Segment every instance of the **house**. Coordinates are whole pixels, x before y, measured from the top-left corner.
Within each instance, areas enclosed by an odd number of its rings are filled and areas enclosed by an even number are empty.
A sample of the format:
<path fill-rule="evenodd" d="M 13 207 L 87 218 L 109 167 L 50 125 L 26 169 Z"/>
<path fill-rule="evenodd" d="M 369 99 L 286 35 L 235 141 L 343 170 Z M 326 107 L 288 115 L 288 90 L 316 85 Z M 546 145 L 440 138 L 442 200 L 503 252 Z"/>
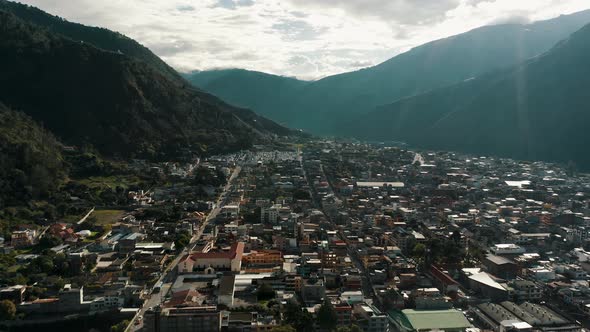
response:
<path fill-rule="evenodd" d="M 144 317 L 144 330 L 148 332 L 192 331 L 217 332 L 221 330 L 221 312 L 214 306 L 193 306 L 173 308 L 163 308 L 157 305 L 155 308 L 147 310 Z"/>
<path fill-rule="evenodd" d="M 340 297 L 341 301 L 345 303 L 352 304 L 359 303 L 364 301 L 364 297 L 361 291 L 345 291 L 341 293 Z"/>
<path fill-rule="evenodd" d="M 485 272 L 479 272 L 473 274 L 468 277 L 469 281 L 469 285 L 470 289 L 478 293 L 482 296 L 490 299 L 493 301 L 497 301 L 506 300 L 508 297 L 508 292 L 505 287 L 501 284 L 489 274 Z"/>
<path fill-rule="evenodd" d="M 543 294 L 542 289 L 533 282 L 526 280 L 515 280 L 507 284 L 508 295 L 513 299 L 517 301 L 536 301 L 542 298 Z"/>
<path fill-rule="evenodd" d="M 80 236 L 75 232 L 73 228 L 69 227 L 64 223 L 53 223 L 49 228 L 47 232 L 52 235 L 57 237 L 61 239 L 65 242 L 73 243 L 77 242 Z"/>
<path fill-rule="evenodd" d="M 31 229 L 27 229 L 25 230 L 21 230 L 12 232 L 11 237 L 11 246 L 15 248 L 19 248 L 31 246 L 35 243 L 36 233 L 36 231 Z"/>
<path fill-rule="evenodd" d="M 117 294 L 107 295 L 98 297 L 91 301 L 90 306 L 90 312 L 98 312 L 111 310 L 115 310 L 123 307 L 124 301 L 124 297 L 120 296 Z"/>
<path fill-rule="evenodd" d="M 326 291 L 323 279 L 319 279 L 315 277 L 312 277 L 303 281 L 301 293 L 303 299 L 306 304 L 315 304 L 320 303 L 324 300 L 325 292 Z"/>
<path fill-rule="evenodd" d="M 280 266 L 283 261 L 282 256 L 282 252 L 278 250 L 262 250 L 258 251 L 252 251 L 243 255 L 242 261 L 244 265 L 252 267 L 263 267 L 265 266 L 269 267 Z"/>
<path fill-rule="evenodd" d="M 226 251 L 202 252 L 193 253 L 186 256 L 182 259 L 178 265 L 178 273 L 191 273 L 195 271 L 202 271 L 208 274 L 212 274 L 218 271 L 227 271 L 238 272 L 241 270 L 242 258 L 244 250 L 244 242 L 237 242 L 232 245 L 230 249 Z"/>
<path fill-rule="evenodd" d="M 353 306 L 353 312 L 355 323 L 365 331 L 368 332 L 389 332 L 390 330 L 389 318 L 375 307 L 371 305 L 364 303 L 358 303 Z"/>
<path fill-rule="evenodd" d="M 514 279 L 518 275 L 519 269 L 516 263 L 509 259 L 499 256 L 489 254 L 484 258 L 483 264 L 488 272 L 492 274 L 497 277 L 504 279 Z"/>
<path fill-rule="evenodd" d="M 22 303 L 23 302 L 25 297 L 26 287 L 25 285 L 13 285 L 15 286 L 3 287 L 5 288 L 0 288 L 0 300 L 9 300 L 16 304 Z"/>

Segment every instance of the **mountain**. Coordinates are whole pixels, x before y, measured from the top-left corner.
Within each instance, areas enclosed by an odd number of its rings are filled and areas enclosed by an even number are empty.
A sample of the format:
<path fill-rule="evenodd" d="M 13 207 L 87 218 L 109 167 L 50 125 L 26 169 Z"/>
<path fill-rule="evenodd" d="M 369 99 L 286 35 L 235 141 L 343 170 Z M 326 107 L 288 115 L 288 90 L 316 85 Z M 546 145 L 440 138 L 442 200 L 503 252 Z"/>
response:
<path fill-rule="evenodd" d="M 33 120 L 22 113 L 10 110 L 4 105 L 0 103 L 0 208 L 9 205 L 18 205 L 18 203 L 28 201 L 32 198 L 45 198 L 53 191 L 64 177 L 64 165 L 61 153 L 61 147 L 53 135 L 42 128 Z"/>
<path fill-rule="evenodd" d="M 62 35 L 73 40 L 89 43 L 100 49 L 121 53 L 143 61 L 158 69 L 165 74 L 172 78 L 179 78 L 179 74 L 162 60 L 145 47 L 134 40 L 119 33 L 98 27 L 91 27 L 76 23 L 66 21 L 65 19 L 47 13 L 35 7 L 4 0 L 0 0 L 0 10 L 11 13 L 20 19 L 24 21 L 42 28 L 50 32 Z"/>
<path fill-rule="evenodd" d="M 187 150 L 210 153 L 245 148 L 256 142 L 265 142 L 277 135 L 289 135 L 291 131 L 248 110 L 233 107 L 213 96 L 192 87 L 182 78 L 162 65 L 151 53 L 126 38 L 121 37 L 124 43 L 141 54 L 136 57 L 119 51 L 112 51 L 113 47 L 97 47 L 88 40 L 109 40 L 113 33 L 101 28 L 92 32 L 93 38 L 80 40 L 65 27 L 61 33 L 55 32 L 55 26 L 61 26 L 62 19 L 54 18 L 55 24 L 38 25 L 24 20 L 11 12 L 0 9 L 0 73 L 0 101 L 13 109 L 23 111 L 42 124 L 66 143 L 75 145 L 92 144 L 105 155 L 128 157 L 142 156 L 151 158 L 176 156 Z"/>
<path fill-rule="evenodd" d="M 276 112 L 284 107 L 287 100 L 293 99 L 295 91 L 298 91 L 305 86 L 308 82 L 287 77 L 279 76 L 258 72 L 239 69 L 225 69 L 223 70 L 199 71 L 188 73 L 183 76 L 196 86 L 216 94 L 233 105 L 254 109 L 262 115 L 272 118 L 276 121 L 283 122 L 288 119 L 286 112 Z"/>
<path fill-rule="evenodd" d="M 431 148 L 463 151 L 481 154 L 491 154 L 521 159 L 544 160 L 564 162 L 572 161 L 585 170 L 590 169 L 590 160 L 585 143 L 590 141 L 590 99 L 587 93 L 590 87 L 590 26 L 587 25 L 544 54 L 508 69 L 499 70 L 458 84 L 400 100 L 392 104 L 383 106 L 363 116 L 345 128 L 363 138 L 383 140 L 403 140 L 415 145 Z"/>
<path fill-rule="evenodd" d="M 590 10 L 526 25 L 516 24 L 507 24 L 482 27 L 459 35 L 431 42 L 415 48 L 376 66 L 349 73 L 332 76 L 313 82 L 297 82 L 290 91 L 283 90 L 280 96 L 273 90 L 259 83 L 282 79 L 275 76 L 266 76 L 263 81 L 258 74 L 252 79 L 249 72 L 235 71 L 230 75 L 209 75 L 206 71 L 188 76 L 190 81 L 205 90 L 244 107 L 250 107 L 261 112 L 272 119 L 283 122 L 292 127 L 304 128 L 316 133 L 344 135 L 348 134 L 339 130 L 340 124 L 353 116 L 370 110 L 379 105 L 393 102 L 401 98 L 417 94 L 475 77 L 496 69 L 512 66 L 547 51 L 558 42 L 590 22 Z M 241 86 L 248 86 L 250 90 L 256 90 L 260 84 L 255 102 L 235 86 L 234 81 L 239 81 Z"/>

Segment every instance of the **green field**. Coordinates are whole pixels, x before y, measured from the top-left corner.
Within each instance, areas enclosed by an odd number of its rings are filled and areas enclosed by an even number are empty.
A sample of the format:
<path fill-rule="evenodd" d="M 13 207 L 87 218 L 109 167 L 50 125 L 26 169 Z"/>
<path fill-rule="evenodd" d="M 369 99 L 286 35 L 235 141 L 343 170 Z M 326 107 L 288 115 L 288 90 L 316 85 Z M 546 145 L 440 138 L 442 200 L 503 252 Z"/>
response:
<path fill-rule="evenodd" d="M 132 185 L 136 185 L 140 183 L 140 179 L 134 176 L 129 176 L 114 176 L 94 177 L 90 177 L 76 180 L 77 183 L 83 184 L 91 188 L 103 188 L 108 187 L 114 189 L 118 186 L 121 187 L 126 188 Z"/>
<path fill-rule="evenodd" d="M 120 220 L 123 216 L 125 212 L 124 210 L 95 210 L 90 216 L 89 218 L 93 218 L 96 220 L 96 224 L 99 225 L 109 225 L 115 223 Z"/>

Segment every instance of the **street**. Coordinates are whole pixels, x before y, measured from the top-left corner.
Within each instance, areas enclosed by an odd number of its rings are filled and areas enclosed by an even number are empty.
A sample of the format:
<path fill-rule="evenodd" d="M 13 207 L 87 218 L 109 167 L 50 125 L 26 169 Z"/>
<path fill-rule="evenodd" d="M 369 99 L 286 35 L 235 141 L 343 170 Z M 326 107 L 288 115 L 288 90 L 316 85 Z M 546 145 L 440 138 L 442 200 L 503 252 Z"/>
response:
<path fill-rule="evenodd" d="M 204 222 L 200 224 L 198 228 L 195 232 L 188 245 L 175 258 L 167 267 L 163 272 L 161 276 L 155 284 L 156 285 L 162 283 L 162 286 L 158 293 L 151 294 L 131 321 L 126 330 L 127 331 L 140 331 L 143 327 L 143 319 L 136 323 L 140 317 L 143 318 L 146 311 L 150 308 L 159 305 L 164 301 L 170 290 L 176 276 L 176 268 L 182 258 L 184 257 L 194 248 L 195 244 L 202 235 L 205 228 L 211 220 L 215 219 L 221 210 L 222 206 L 225 202 L 225 196 L 232 187 L 232 183 L 239 174 L 241 170 L 241 166 L 236 166 L 219 196 L 216 202 L 215 206 L 207 216 Z"/>

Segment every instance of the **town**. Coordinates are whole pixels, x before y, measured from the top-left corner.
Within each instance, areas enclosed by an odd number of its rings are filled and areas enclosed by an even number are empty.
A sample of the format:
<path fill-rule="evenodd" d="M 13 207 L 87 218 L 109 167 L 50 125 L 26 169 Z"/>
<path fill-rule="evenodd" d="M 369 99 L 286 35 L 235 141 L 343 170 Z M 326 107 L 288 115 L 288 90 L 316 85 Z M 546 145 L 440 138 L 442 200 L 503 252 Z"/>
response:
<path fill-rule="evenodd" d="M 277 147 L 257 146 L 252 150 L 197 159 L 184 163 L 149 163 L 138 159 L 128 166 L 148 178 L 159 179 L 148 186 L 114 190 L 111 204 L 89 204 L 84 190 L 69 199 L 80 207 L 71 222 L 47 219 L 43 222 L 17 225 L 6 238 L 0 239 L 0 310 L 4 316 L 0 329 L 15 330 L 35 324 L 59 324 L 95 318 L 109 323 L 111 331 L 363 331 L 368 332 L 457 331 L 582 331 L 590 326 L 590 196 L 590 178 L 572 166 L 443 152 L 413 151 L 400 144 L 374 144 L 325 140 L 314 140 Z"/>

